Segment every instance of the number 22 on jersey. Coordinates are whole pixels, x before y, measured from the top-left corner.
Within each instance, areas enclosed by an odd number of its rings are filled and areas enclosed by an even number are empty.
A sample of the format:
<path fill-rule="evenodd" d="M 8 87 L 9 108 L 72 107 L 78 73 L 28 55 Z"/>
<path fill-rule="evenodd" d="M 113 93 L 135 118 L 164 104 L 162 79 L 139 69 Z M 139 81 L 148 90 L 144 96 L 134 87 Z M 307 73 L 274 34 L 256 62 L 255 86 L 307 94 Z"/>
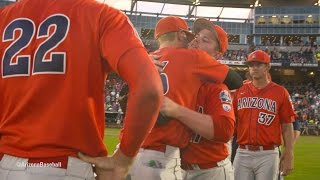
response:
<path fill-rule="evenodd" d="M 41 74 L 65 74 L 66 64 L 66 52 L 53 52 L 53 50 L 59 46 L 65 39 L 69 31 L 70 21 L 68 17 L 62 14 L 55 14 L 50 16 L 40 23 L 39 27 L 36 27 L 34 22 L 30 19 L 26 18 L 17 18 L 10 22 L 6 27 L 2 35 L 2 42 L 11 42 L 9 46 L 5 49 L 1 58 L 1 64 L 2 78 L 22 76 L 30 76 L 31 57 L 33 58 L 32 69 L 32 75 Z M 47 38 L 43 42 L 38 45 L 35 49 L 33 57 L 29 54 L 21 54 L 21 51 L 35 44 L 34 41 L 38 40 L 43 38 Z M 16 38 L 16 31 L 19 31 L 20 35 Z M 46 57 L 49 52 L 50 58 L 46 60 Z M 54 32 L 50 33 L 53 27 Z M 34 38 L 36 32 L 36 40 Z"/>

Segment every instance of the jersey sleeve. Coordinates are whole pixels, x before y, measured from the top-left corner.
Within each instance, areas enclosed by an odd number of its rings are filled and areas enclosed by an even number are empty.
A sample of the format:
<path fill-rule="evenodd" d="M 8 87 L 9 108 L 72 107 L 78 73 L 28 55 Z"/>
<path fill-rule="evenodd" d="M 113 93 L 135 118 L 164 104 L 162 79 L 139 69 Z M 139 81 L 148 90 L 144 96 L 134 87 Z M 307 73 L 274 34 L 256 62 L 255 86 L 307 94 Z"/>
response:
<path fill-rule="evenodd" d="M 138 34 L 129 19 L 125 14 L 118 10 L 108 6 L 106 6 L 101 15 L 100 20 L 99 30 L 100 42 L 100 47 L 103 58 L 108 61 L 108 63 L 114 71 L 119 72 L 117 67 L 119 58 L 125 53 L 129 50 L 135 48 L 144 48 L 142 41 L 140 39 Z"/>
<path fill-rule="evenodd" d="M 225 143 L 229 141 L 231 138 L 233 134 L 235 125 L 235 119 L 234 110 L 232 105 L 232 101 L 230 93 L 226 85 L 222 84 L 218 84 L 214 83 L 216 84 L 211 84 L 207 86 L 208 91 L 206 93 L 206 100 L 204 110 L 205 108 L 206 114 L 210 115 L 213 121 L 214 129 L 214 141 Z"/>
<path fill-rule="evenodd" d="M 290 123 L 294 121 L 296 115 L 294 111 L 293 105 L 289 94 L 287 90 L 286 89 L 282 87 L 283 89 L 283 103 L 282 103 L 280 108 L 279 109 L 279 113 L 280 121 L 283 123 Z"/>
<path fill-rule="evenodd" d="M 215 59 L 205 52 L 200 50 L 195 50 L 196 54 L 196 60 L 195 62 L 196 64 L 193 72 L 199 76 L 200 76 L 201 79 L 206 82 L 212 82 L 223 83 L 226 78 L 227 75 L 229 70 L 229 66 L 220 63 Z"/>

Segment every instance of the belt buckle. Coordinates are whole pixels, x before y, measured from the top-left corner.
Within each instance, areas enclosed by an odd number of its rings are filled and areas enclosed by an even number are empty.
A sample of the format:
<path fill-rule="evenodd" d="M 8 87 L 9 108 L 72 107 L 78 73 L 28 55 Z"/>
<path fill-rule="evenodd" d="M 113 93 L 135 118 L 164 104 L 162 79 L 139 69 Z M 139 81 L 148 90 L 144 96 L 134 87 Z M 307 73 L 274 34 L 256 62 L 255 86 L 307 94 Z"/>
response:
<path fill-rule="evenodd" d="M 199 170 L 199 168 L 197 164 L 190 164 L 186 163 L 188 164 L 183 164 L 181 165 L 182 169 L 187 170 Z"/>
<path fill-rule="evenodd" d="M 251 151 L 261 151 L 261 150 L 260 146 L 248 145 L 247 144 L 247 149 Z"/>

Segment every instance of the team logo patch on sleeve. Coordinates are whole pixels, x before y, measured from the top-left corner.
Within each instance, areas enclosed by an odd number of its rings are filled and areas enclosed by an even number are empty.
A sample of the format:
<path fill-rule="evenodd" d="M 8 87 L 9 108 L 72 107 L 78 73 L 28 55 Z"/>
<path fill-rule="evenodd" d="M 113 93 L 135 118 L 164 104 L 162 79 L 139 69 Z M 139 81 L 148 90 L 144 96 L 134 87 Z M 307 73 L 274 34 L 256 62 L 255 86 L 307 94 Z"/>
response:
<path fill-rule="evenodd" d="M 226 103 L 231 104 L 232 100 L 231 102 L 231 97 L 230 93 L 226 90 L 222 90 L 220 93 L 220 97 L 219 97 L 222 103 Z"/>
<path fill-rule="evenodd" d="M 223 109 L 227 112 L 230 112 L 231 110 L 231 105 L 229 104 L 222 104 Z"/>

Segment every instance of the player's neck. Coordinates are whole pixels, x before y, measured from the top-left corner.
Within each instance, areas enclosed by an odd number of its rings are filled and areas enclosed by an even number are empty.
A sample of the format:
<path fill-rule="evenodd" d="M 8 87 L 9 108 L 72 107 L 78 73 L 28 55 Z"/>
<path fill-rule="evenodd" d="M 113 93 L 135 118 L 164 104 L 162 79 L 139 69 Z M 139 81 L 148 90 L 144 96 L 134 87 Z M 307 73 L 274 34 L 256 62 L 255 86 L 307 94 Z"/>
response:
<path fill-rule="evenodd" d="M 270 82 L 271 81 L 266 78 L 261 78 L 263 79 L 253 79 L 252 84 L 253 82 L 253 84 L 257 89 L 261 89 L 267 86 Z"/>
<path fill-rule="evenodd" d="M 159 49 L 164 48 L 170 47 L 177 48 L 181 48 L 181 45 L 176 41 L 164 41 L 166 42 L 162 42 L 160 45 Z"/>

